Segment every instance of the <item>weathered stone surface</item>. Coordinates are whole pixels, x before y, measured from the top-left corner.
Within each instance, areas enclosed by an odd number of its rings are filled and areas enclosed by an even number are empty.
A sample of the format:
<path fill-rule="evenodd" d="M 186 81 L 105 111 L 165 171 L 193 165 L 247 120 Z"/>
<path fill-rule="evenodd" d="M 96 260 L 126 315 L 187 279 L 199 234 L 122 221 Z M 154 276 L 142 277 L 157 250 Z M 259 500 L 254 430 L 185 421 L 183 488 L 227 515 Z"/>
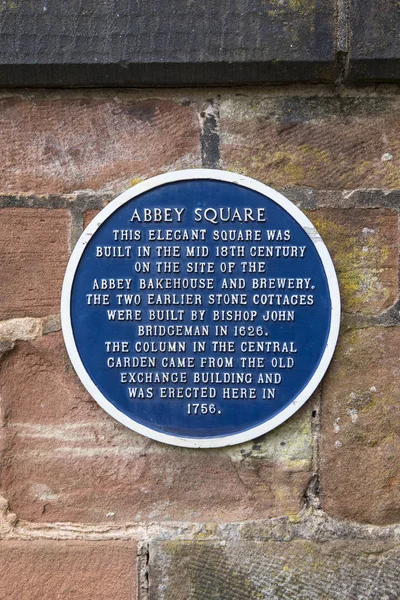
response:
<path fill-rule="evenodd" d="M 398 298 L 398 257 L 399 253 L 398 242 L 398 212 L 389 210 L 332 209 L 326 210 L 309 211 L 308 215 L 325 242 L 332 257 L 339 280 L 343 312 L 378 314 L 396 303 Z"/>
<path fill-rule="evenodd" d="M 280 91 L 267 93 L 242 91 L 239 95 L 222 95 L 220 110 L 221 151 L 222 165 L 230 170 L 254 177 L 274 187 L 297 185 L 308 186 L 318 189 L 351 189 L 359 187 L 366 188 L 400 188 L 398 162 L 400 155 L 400 102 L 395 96 L 388 94 L 365 96 L 350 93 L 340 97 L 306 93 L 295 95 L 284 94 Z"/>
<path fill-rule="evenodd" d="M 84 213 L 83 222 L 83 228 L 86 228 L 89 224 L 95 217 L 99 212 L 99 210 L 89 210 Z"/>
<path fill-rule="evenodd" d="M 16 523 L 17 518 L 15 514 L 10 511 L 8 501 L 0 495 L 0 533 L 1 539 L 11 532 Z"/>
<path fill-rule="evenodd" d="M 39 193 L 68 192 L 85 189 L 98 189 L 113 183 L 118 187 L 140 176 L 150 176 L 168 168 L 198 165 L 199 157 L 199 124 L 195 111 L 167 99 L 138 99 L 137 95 L 121 95 L 117 98 L 94 94 L 71 93 L 61 96 L 50 93 L 30 95 L 8 95 L 0 99 L 0 107 L 2 118 L 2 134 L 0 138 L 0 152 L 3 158 L 0 168 L 1 181 L 0 192 L 30 192 Z"/>
<path fill-rule="evenodd" d="M 27 316 L 38 317 L 59 311 L 60 295 L 62 283 L 69 253 L 70 216 L 67 210 L 5 208 L 0 210 L 0 318 L 21 317 Z M 5 151 L 4 156 L 9 155 Z M 32 156 L 32 162 L 36 159 Z"/>
<path fill-rule="evenodd" d="M 149 578 L 150 588 L 149 600 L 196 600 L 202 598 L 209 600 L 275 600 L 279 598 L 302 600 L 398 600 L 398 579 L 400 575 L 400 548 L 393 543 L 359 542 L 350 540 L 320 543 L 300 540 L 288 543 L 272 542 L 234 542 L 222 543 L 179 541 L 152 543 L 150 547 Z"/>
<path fill-rule="evenodd" d="M 252 442 L 228 449 L 199 451 L 172 447 L 154 442 L 134 433 L 113 421 L 84 391 L 73 372 L 65 353 L 60 332 L 31 342 L 19 342 L 14 350 L 4 359 L 0 373 L 0 391 L 2 402 L 4 444 L 1 475 L 1 487 L 11 509 L 20 518 L 40 522 L 68 521 L 83 522 L 100 522 L 112 519 L 117 522 L 144 520 L 161 521 L 234 521 L 297 513 L 303 505 L 303 496 L 311 475 L 311 417 L 312 401 L 281 427 Z"/>
<path fill-rule="evenodd" d="M 87 600 L 136 600 L 137 579 L 136 570 L 136 543 L 107 542 L 41 541 L 28 542 L 14 541 L 1 541 L 0 546 L 0 597 L 9 600 L 50 600 L 54 599 Z"/>
<path fill-rule="evenodd" d="M 43 335 L 57 331 L 61 330 L 61 322 L 60 315 L 58 314 L 53 314 L 55 315 L 50 315 L 42 319 L 42 331 Z"/>
<path fill-rule="evenodd" d="M 400 521 L 400 438 L 399 434 L 400 412 L 399 394 L 400 356 L 400 328 L 371 328 L 346 333 L 342 336 L 329 371 L 324 380 L 322 398 L 321 487 L 322 506 L 331 516 L 365 523 L 386 524 Z"/>
<path fill-rule="evenodd" d="M 335 45 L 335 6 L 330 0 L 264 0 L 220 0 L 216 2 L 189 3 L 184 0 L 172 0 L 166 3 L 159 0 L 135 3 L 125 0 L 119 0 L 117 4 L 87 0 L 83 6 L 79 0 L 69 0 L 68 4 L 55 0 L 45 6 L 29 1 L 22 4 L 6 1 L 0 14 L 0 86 L 57 86 L 114 86 L 224 84 L 287 81 L 332 81 L 334 77 Z"/>
<path fill-rule="evenodd" d="M 317 542 L 324 542 L 332 540 L 384 540 L 399 541 L 399 526 L 391 524 L 384 526 L 371 525 L 367 523 L 363 524 L 352 521 L 340 521 L 330 516 L 320 508 L 309 507 L 299 515 L 254 521 L 245 521 L 240 526 L 239 533 L 241 540 L 286 542 L 296 539 L 305 539 Z"/>
<path fill-rule="evenodd" d="M 346 78 L 351 81 L 364 82 L 389 81 L 399 81 L 400 53 L 400 47 L 398 34 L 400 25 L 400 13 L 396 4 L 391 0 L 353 0 L 349 6 L 349 12 L 351 35 L 349 68 Z"/>
<path fill-rule="evenodd" d="M 18 319 L 11 319 L 6 321 L 0 322 L 0 343 L 9 341 L 13 342 L 17 340 L 30 340 L 40 336 L 42 332 L 42 320 L 33 318 L 20 318 Z"/>

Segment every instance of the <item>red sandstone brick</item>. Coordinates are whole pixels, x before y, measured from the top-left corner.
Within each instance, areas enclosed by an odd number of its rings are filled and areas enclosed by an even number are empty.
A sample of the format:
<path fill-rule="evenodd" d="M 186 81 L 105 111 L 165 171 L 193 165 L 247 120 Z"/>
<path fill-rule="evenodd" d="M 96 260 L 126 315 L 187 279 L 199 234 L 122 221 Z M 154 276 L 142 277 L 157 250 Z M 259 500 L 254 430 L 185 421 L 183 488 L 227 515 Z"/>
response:
<path fill-rule="evenodd" d="M 130 542 L 32 541 L 0 541 L 0 597 L 9 600 L 54 600 L 58 599 L 79 600 L 136 600 L 137 595 L 136 543 Z"/>
<path fill-rule="evenodd" d="M 117 98 L 106 98 L 96 93 L 69 92 L 60 97 L 52 94 L 28 96 L 16 95 L 0 99 L 0 109 L 2 117 L 0 144 L 1 164 L 0 168 L 1 182 L 0 189 L 4 192 L 30 192 L 39 193 L 68 192 L 84 189 L 99 189 L 111 183 L 141 176 L 150 176 L 170 167 L 179 168 L 179 161 L 192 166 L 199 163 L 199 124 L 195 111 L 167 99 L 140 99 L 127 95 Z"/>
<path fill-rule="evenodd" d="M 31 316 L 43 316 L 59 312 L 61 288 L 69 253 L 70 217 L 69 212 L 65 210 L 6 208 L 0 210 L 0 318 Z"/>
<path fill-rule="evenodd" d="M 322 237 L 332 257 L 339 281 L 343 311 L 351 313 L 378 314 L 396 303 L 398 299 L 399 244 L 398 223 L 398 215 L 396 211 L 388 210 L 332 209 L 311 211 L 307 214 Z"/>
<path fill-rule="evenodd" d="M 321 460 L 321 489 L 323 509 L 334 517 L 366 523 L 384 524 L 398 522 L 400 518 L 400 432 L 399 428 L 400 416 L 400 328 L 371 328 L 346 333 L 342 337 L 323 385 Z"/>
<path fill-rule="evenodd" d="M 302 410 L 285 425 L 261 439 L 247 444 L 241 453 L 240 448 L 203 451 L 177 448 L 150 441 L 118 424 L 93 401 L 80 385 L 65 354 L 61 334 L 54 333 L 32 342 L 22 342 L 4 359 L 0 373 L 0 392 L 2 399 L 2 413 L 5 419 L 3 463 L 1 487 L 12 509 L 20 518 L 41 522 L 63 521 L 100 522 L 112 519 L 118 522 L 142 520 L 219 521 L 254 519 L 298 512 L 311 474 L 309 406 Z"/>
<path fill-rule="evenodd" d="M 366 98 L 346 96 L 338 98 L 327 95 L 311 96 L 252 91 L 252 93 L 226 96 L 222 98 L 220 109 L 221 155 L 223 167 L 256 178 L 273 187 L 296 185 L 307 186 L 319 189 L 390 188 L 399 188 L 400 184 L 398 162 L 400 158 L 400 108 L 398 99 L 391 95 Z M 383 160 L 384 154 L 392 156 L 392 160 Z"/>
<path fill-rule="evenodd" d="M 101 211 L 93 209 L 85 212 L 83 218 L 83 228 L 86 228 L 89 224 L 97 215 Z"/>

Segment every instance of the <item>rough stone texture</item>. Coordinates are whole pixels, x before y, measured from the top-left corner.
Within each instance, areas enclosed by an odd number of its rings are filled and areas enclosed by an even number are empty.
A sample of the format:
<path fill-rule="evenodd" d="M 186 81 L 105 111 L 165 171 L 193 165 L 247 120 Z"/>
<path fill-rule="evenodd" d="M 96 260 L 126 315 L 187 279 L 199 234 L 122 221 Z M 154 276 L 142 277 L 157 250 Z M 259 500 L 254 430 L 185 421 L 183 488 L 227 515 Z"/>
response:
<path fill-rule="evenodd" d="M 341 338 L 333 362 L 323 383 L 321 461 L 321 488 L 322 506 L 331 516 L 365 523 L 386 524 L 400 521 L 400 487 L 399 482 L 400 460 L 400 438 L 399 434 L 400 410 L 399 396 L 400 392 L 400 328 L 372 328 L 345 333 Z"/>
<path fill-rule="evenodd" d="M 69 521 L 81 522 L 128 521 L 234 521 L 295 513 L 302 507 L 304 494 L 311 475 L 311 402 L 284 425 L 259 439 L 230 449 L 202 451 L 175 448 L 151 441 L 114 422 L 85 392 L 74 375 L 64 350 L 61 334 L 54 333 L 32 342 L 19 342 L 14 350 L 4 359 L 0 373 L 4 443 L 1 477 L 2 492 L 19 518 L 40 522 Z"/>
<path fill-rule="evenodd" d="M 28 340 L 38 338 L 42 333 L 42 319 L 26 318 L 21 319 L 13 319 L 1 322 L 0 323 L 0 343 L 9 341 L 13 342 L 17 340 Z"/>
<path fill-rule="evenodd" d="M 136 547 L 135 543 L 107 542 L 63 542 L 41 541 L 30 542 L 10 541 L 1 541 L 0 546 L 0 597 L 9 600 L 51 600 L 55 599 L 78 600 L 136 600 L 137 577 L 136 572 Z"/>
<path fill-rule="evenodd" d="M 13 529 L 15 527 L 17 519 L 15 514 L 10 511 L 9 508 L 8 501 L 0 495 L 0 538 L 6 537 Z M 1 587 L 1 581 L 0 584 Z"/>
<path fill-rule="evenodd" d="M 398 212 L 389 210 L 369 210 L 357 209 L 339 210 L 332 209 L 307 212 L 309 217 L 325 242 L 333 260 L 339 281 L 343 312 L 360 313 L 371 315 L 378 314 L 396 303 L 398 299 L 398 271 L 399 267 L 398 226 Z"/>
<path fill-rule="evenodd" d="M 53 314 L 55 315 L 50 315 L 42 319 L 42 331 L 43 335 L 57 331 L 61 330 L 61 319 L 59 314 Z"/>
<path fill-rule="evenodd" d="M 195 111 L 167 99 L 138 99 L 136 95 L 122 95 L 117 98 L 94 94 L 70 93 L 63 95 L 48 93 L 28 95 L 6 95 L 0 99 L 1 122 L 0 151 L 3 158 L 0 168 L 1 181 L 0 192 L 30 192 L 39 193 L 68 192 L 85 189 L 98 189 L 114 183 L 120 187 L 139 176 L 146 177 L 167 169 L 198 165 L 199 157 L 199 124 Z"/>
<path fill-rule="evenodd" d="M 292 95 L 269 92 L 263 93 L 259 90 L 228 96 L 222 95 L 220 106 L 221 156 L 224 168 L 257 178 L 273 187 L 296 185 L 308 186 L 318 189 L 330 189 L 377 188 L 400 188 L 398 162 L 400 158 L 400 103 L 393 95 L 383 93 L 369 96 L 345 94 L 337 97 L 317 93 Z"/>
<path fill-rule="evenodd" d="M 84 213 L 83 220 L 83 228 L 86 228 L 93 219 L 99 214 L 99 210 L 89 210 Z"/>
<path fill-rule="evenodd" d="M 369 540 L 373 542 L 377 540 L 389 540 L 399 543 L 400 528 L 398 524 L 389 524 L 385 526 L 379 526 L 348 521 L 340 521 L 327 515 L 321 508 L 310 507 L 302 511 L 300 516 L 279 517 L 266 520 L 246 521 L 241 524 L 239 530 L 239 535 L 242 540 L 261 541 L 271 541 L 288 542 L 295 539 L 311 540 L 315 542 L 325 542 L 335 540 Z"/>
<path fill-rule="evenodd" d="M 67 3 L 54 0 L 44 6 L 31 0 L 21 4 L 6 0 L 0 14 L 0 86 L 98 86 L 179 85 L 248 83 L 272 81 L 333 81 L 335 57 L 335 6 L 330 0 L 224 0 L 195 3 L 184 0 L 133 2 L 120 0 L 116 3 L 72 0 Z"/>
<path fill-rule="evenodd" d="M 351 36 L 349 67 L 347 77 L 349 81 L 366 82 L 399 80 L 400 51 L 399 37 L 400 15 L 397 4 L 391 0 L 352 0 L 349 11 Z"/>
<path fill-rule="evenodd" d="M 288 543 L 266 542 L 233 542 L 223 543 L 170 541 L 151 544 L 150 549 L 149 577 L 150 587 L 149 600 L 275 600 L 279 598 L 302 600 L 398 600 L 398 579 L 400 575 L 400 547 L 392 543 L 360 542 L 350 540 L 320 543 L 299 540 Z"/>
<path fill-rule="evenodd" d="M 70 217 L 69 212 L 65 210 L 5 208 L 0 210 L 0 318 L 20 317 L 29 316 L 38 317 L 59 311 L 60 295 L 62 283 L 69 253 Z M 32 155 L 31 160 L 36 160 Z"/>

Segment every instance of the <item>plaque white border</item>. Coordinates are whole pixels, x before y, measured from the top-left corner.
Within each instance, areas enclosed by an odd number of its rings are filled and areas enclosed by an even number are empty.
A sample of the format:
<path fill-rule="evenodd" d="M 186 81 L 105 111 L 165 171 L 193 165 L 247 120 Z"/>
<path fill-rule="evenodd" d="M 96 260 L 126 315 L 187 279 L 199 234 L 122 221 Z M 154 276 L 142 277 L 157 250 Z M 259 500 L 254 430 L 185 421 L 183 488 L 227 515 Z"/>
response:
<path fill-rule="evenodd" d="M 278 192 L 258 181 L 245 176 L 226 171 L 210 169 L 189 169 L 158 175 L 138 184 L 124 192 L 106 206 L 92 221 L 81 235 L 72 253 L 67 267 L 63 284 L 61 302 L 61 320 L 65 343 L 70 359 L 78 376 L 89 393 L 103 409 L 118 421 L 134 431 L 157 441 L 177 446 L 195 448 L 213 448 L 239 444 L 260 436 L 275 428 L 292 416 L 309 398 L 317 387 L 325 373 L 333 356 L 338 337 L 340 321 L 340 296 L 338 283 L 334 267 L 328 251 L 320 236 L 308 218 L 289 200 Z M 332 307 L 331 324 L 325 351 L 313 376 L 305 387 L 286 408 L 272 418 L 257 426 L 238 433 L 228 435 L 202 438 L 184 437 L 162 433 L 138 423 L 121 412 L 104 396 L 91 379 L 82 362 L 75 343 L 72 327 L 70 311 L 71 292 L 76 270 L 86 246 L 93 235 L 109 216 L 127 202 L 149 190 L 168 183 L 194 179 L 216 180 L 232 183 L 255 191 L 274 201 L 293 217 L 311 239 L 322 261 L 326 274 Z"/>

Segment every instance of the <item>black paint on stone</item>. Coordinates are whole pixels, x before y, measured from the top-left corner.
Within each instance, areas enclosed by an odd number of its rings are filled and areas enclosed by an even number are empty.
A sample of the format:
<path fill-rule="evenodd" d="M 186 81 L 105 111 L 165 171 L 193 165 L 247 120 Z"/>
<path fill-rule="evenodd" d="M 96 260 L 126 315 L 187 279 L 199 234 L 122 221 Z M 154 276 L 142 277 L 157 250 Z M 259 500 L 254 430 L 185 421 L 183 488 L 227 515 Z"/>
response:
<path fill-rule="evenodd" d="M 23 0 L 3 0 L 0 12 L 0 86 L 64 87 L 85 86 L 147 86 L 216 85 L 300 81 L 333 81 L 335 68 L 335 4 L 333 0 L 207 0 L 200 2 L 189 0 L 172 0 L 168 2 L 157 0 L 54 0 Z"/>
<path fill-rule="evenodd" d="M 398 81 L 400 77 L 400 3 L 396 0 L 352 0 L 350 7 L 350 24 L 351 32 L 349 68 L 347 80 L 355 82 L 373 82 Z"/>

